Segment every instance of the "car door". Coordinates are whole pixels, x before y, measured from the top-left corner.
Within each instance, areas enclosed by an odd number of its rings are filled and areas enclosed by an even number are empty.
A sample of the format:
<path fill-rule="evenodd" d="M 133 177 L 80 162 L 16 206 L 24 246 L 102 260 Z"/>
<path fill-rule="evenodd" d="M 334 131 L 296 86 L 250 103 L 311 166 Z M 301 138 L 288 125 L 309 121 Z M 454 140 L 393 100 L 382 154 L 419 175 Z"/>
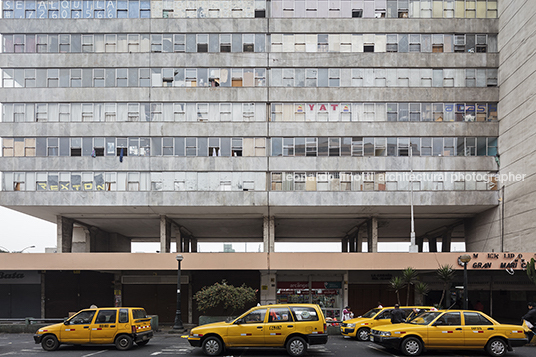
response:
<path fill-rule="evenodd" d="M 94 321 L 90 328 L 91 332 L 91 343 L 113 343 L 115 335 L 118 329 L 117 322 L 117 309 L 103 309 L 98 312 L 97 316 Z"/>
<path fill-rule="evenodd" d="M 494 324 L 478 312 L 463 312 L 464 321 L 464 325 L 463 327 L 465 346 L 472 347 L 476 347 L 483 348 L 486 344 L 489 339 L 493 334 L 497 332 Z"/>
<path fill-rule="evenodd" d="M 265 338 L 265 320 L 267 309 L 263 308 L 261 309 L 256 309 L 250 312 L 241 318 L 236 320 L 228 329 L 228 333 L 227 344 L 230 346 L 259 346 L 264 344 Z"/>
<path fill-rule="evenodd" d="M 391 313 L 392 309 L 385 309 L 385 310 L 378 314 L 371 322 L 367 327 L 371 328 L 386 325 L 390 325 L 391 323 Z"/>
<path fill-rule="evenodd" d="M 424 343 L 427 348 L 447 348 L 455 346 L 459 347 L 464 345 L 464 335 L 462 327 L 460 312 L 447 312 L 442 315 L 429 326 L 427 331 L 428 337 L 428 343 Z"/>
<path fill-rule="evenodd" d="M 265 344 L 268 346 L 283 346 L 288 335 L 295 331 L 295 323 L 289 309 L 285 307 L 280 307 L 276 308 L 269 308 L 268 317 L 265 327 Z"/>
<path fill-rule="evenodd" d="M 82 344 L 90 342 L 90 327 L 94 317 L 96 310 L 83 310 L 77 314 L 67 321 L 65 323 L 60 333 L 60 342 L 65 343 Z"/>

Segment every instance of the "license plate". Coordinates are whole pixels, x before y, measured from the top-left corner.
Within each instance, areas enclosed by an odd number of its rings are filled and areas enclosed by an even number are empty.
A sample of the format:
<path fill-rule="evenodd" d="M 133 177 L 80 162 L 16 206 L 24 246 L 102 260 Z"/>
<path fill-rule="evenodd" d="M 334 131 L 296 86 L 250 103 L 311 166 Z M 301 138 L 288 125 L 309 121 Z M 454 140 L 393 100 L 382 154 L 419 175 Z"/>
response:
<path fill-rule="evenodd" d="M 371 335 L 370 337 L 370 341 L 374 341 L 374 336 Z"/>

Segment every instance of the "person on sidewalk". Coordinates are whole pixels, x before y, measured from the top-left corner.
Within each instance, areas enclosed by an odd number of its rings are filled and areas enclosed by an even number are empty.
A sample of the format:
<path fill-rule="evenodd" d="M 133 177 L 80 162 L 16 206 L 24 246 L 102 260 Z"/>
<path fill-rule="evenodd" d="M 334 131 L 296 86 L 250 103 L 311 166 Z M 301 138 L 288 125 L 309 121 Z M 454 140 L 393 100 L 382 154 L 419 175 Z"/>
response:
<path fill-rule="evenodd" d="M 395 306 L 394 310 L 391 311 L 391 322 L 392 324 L 396 324 L 405 322 L 406 317 L 404 311 L 399 309 L 399 304 L 395 304 Z"/>
<path fill-rule="evenodd" d="M 523 316 L 522 315 L 522 319 L 526 325 L 531 331 L 532 332 L 527 333 L 528 340 L 529 344 L 536 333 L 536 310 L 534 307 L 534 302 L 528 302 L 528 307 L 529 311 Z"/>

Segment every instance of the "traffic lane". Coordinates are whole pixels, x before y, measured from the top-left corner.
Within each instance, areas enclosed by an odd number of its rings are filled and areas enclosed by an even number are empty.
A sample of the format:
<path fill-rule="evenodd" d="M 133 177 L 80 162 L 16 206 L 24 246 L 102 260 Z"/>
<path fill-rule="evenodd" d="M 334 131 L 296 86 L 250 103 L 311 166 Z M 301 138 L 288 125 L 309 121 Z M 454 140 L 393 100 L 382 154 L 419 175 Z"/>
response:
<path fill-rule="evenodd" d="M 0 334 L 0 357 L 7 356 L 44 356 L 43 353 L 48 353 L 48 356 L 75 357 L 95 357 L 105 356 L 118 357 L 165 356 L 170 355 L 199 357 L 204 355 L 201 348 L 191 347 L 186 339 L 174 334 L 157 333 L 145 347 L 134 346 L 130 351 L 119 351 L 112 345 L 97 346 L 87 345 L 82 346 L 62 345 L 56 352 L 45 352 L 40 345 L 35 344 L 31 334 Z M 400 351 L 386 349 L 371 342 L 360 342 L 340 336 L 330 336 L 328 343 L 324 345 L 309 346 L 307 357 L 324 357 L 328 356 L 347 357 L 354 357 L 358 355 L 362 357 L 404 357 Z M 234 348 L 225 350 L 223 357 L 252 357 L 256 356 L 273 357 L 288 356 L 284 348 Z M 453 357 L 468 356 L 473 357 L 488 356 L 483 350 L 467 350 L 465 351 L 428 351 L 423 353 L 422 357 Z M 534 357 L 535 347 L 519 347 L 512 352 L 508 352 L 507 356 L 518 357 Z"/>

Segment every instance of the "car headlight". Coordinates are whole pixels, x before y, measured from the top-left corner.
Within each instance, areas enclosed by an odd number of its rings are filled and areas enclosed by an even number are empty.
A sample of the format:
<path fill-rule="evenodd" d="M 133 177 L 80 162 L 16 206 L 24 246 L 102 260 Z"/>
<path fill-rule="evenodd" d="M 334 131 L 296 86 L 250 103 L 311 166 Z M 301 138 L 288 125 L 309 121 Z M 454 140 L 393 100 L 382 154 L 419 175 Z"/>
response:
<path fill-rule="evenodd" d="M 382 336 L 391 336 L 391 332 L 387 331 L 378 331 L 379 335 Z"/>
<path fill-rule="evenodd" d="M 350 328 L 354 328 L 355 327 L 355 323 L 348 323 L 350 324 L 346 324 L 346 327 Z"/>

